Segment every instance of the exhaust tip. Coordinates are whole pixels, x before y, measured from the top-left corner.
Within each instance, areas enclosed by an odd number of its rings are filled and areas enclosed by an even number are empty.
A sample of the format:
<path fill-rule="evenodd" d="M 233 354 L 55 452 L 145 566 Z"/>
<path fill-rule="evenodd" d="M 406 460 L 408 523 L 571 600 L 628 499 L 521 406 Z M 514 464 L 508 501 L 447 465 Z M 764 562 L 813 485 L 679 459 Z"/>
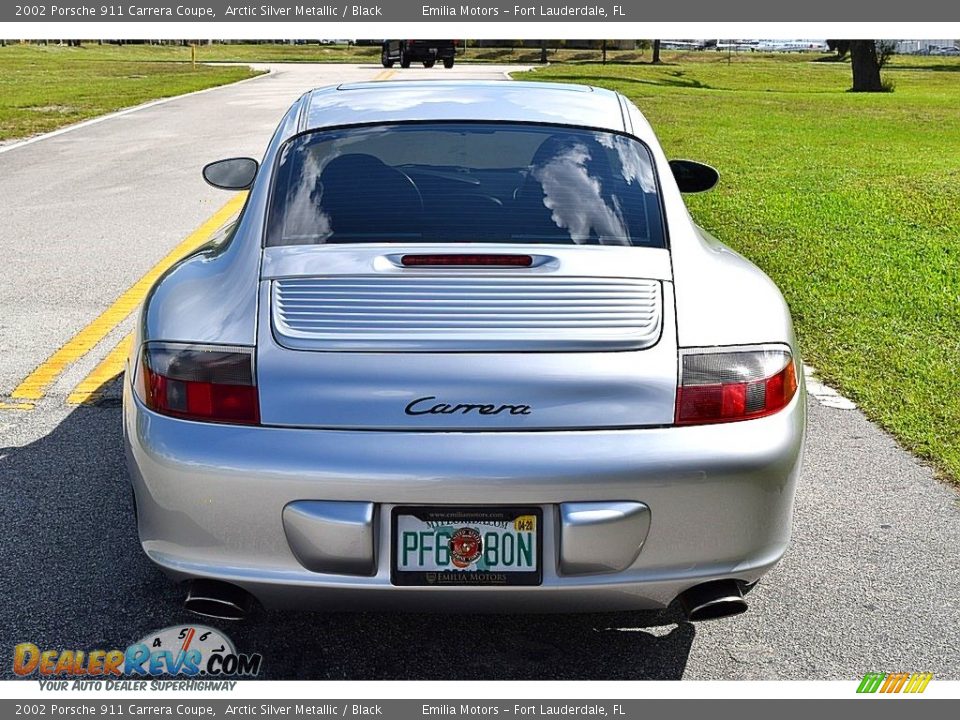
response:
<path fill-rule="evenodd" d="M 702 621 L 720 619 L 737 615 L 745 612 L 748 608 L 739 583 L 733 580 L 721 580 L 701 584 L 688 589 L 678 596 L 678 600 L 686 618 L 690 621 Z"/>
<path fill-rule="evenodd" d="M 247 618 L 254 608 L 255 600 L 248 592 L 237 586 L 225 582 L 207 579 L 194 579 L 190 584 L 184 607 L 187 611 L 204 617 L 217 619 L 238 621 Z"/>

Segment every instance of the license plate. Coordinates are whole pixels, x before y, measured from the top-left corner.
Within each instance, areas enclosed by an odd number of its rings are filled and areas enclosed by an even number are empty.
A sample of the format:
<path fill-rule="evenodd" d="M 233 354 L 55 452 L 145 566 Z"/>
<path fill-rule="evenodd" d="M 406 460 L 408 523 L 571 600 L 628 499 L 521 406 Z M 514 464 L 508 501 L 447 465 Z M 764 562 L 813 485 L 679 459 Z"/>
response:
<path fill-rule="evenodd" d="M 542 528 L 542 509 L 534 507 L 396 507 L 392 515 L 393 540 L 391 577 L 393 585 L 458 586 L 490 586 L 537 585 L 541 584 Z"/>

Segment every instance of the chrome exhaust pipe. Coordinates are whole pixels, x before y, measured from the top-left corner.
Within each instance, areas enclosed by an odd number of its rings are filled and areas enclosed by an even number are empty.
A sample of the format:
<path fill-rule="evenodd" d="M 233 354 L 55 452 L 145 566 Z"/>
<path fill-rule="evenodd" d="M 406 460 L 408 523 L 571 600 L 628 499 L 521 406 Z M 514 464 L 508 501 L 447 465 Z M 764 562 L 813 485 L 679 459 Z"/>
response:
<path fill-rule="evenodd" d="M 226 620 L 242 620 L 249 616 L 254 608 L 255 601 L 252 595 L 238 586 L 220 581 L 208 579 L 196 579 L 191 581 L 187 596 L 183 607 L 190 612 L 205 617 Z"/>
<path fill-rule="evenodd" d="M 700 621 L 718 619 L 729 617 L 743 613 L 748 609 L 740 584 L 733 580 L 720 580 L 704 583 L 690 588 L 679 595 L 678 600 L 684 614 L 689 621 Z"/>

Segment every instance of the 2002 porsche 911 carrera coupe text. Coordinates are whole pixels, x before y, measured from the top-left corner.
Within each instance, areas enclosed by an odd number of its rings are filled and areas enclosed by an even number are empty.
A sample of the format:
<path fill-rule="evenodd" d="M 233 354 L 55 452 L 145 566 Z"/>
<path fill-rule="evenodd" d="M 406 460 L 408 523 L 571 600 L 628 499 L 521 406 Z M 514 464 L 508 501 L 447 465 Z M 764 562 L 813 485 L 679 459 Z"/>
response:
<path fill-rule="evenodd" d="M 190 581 L 187 608 L 218 617 L 243 617 L 257 601 L 268 607 L 500 611 L 584 611 L 665 607 L 675 601 L 695 621 L 744 611 L 743 593 L 779 560 L 787 547 L 806 422 L 802 373 L 788 308 L 765 274 L 692 223 L 680 193 L 712 188 L 718 176 L 708 165 L 667 159 L 639 109 L 615 92 L 582 86 L 508 82 L 402 82 L 343 85 L 306 93 L 285 115 L 262 160 L 236 158 L 209 164 L 203 173 L 211 185 L 250 192 L 240 218 L 212 243 L 161 277 L 144 304 L 124 390 L 124 433 L 143 549 L 174 579 Z"/>

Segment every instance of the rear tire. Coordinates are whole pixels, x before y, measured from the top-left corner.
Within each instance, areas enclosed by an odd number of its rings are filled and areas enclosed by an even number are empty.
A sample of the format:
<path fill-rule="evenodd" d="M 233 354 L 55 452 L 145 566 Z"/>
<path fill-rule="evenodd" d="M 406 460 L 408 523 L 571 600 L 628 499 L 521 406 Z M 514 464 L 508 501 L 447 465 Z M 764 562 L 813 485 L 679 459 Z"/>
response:
<path fill-rule="evenodd" d="M 392 68 L 395 62 L 389 58 L 388 54 L 384 51 L 382 54 L 381 59 L 382 66 L 385 68 Z"/>
<path fill-rule="evenodd" d="M 411 61 L 406 52 L 401 51 L 400 56 L 400 66 L 405 69 L 410 67 Z"/>
<path fill-rule="evenodd" d="M 422 64 L 423 64 L 423 67 L 428 69 L 434 67 L 435 61 L 433 60 L 424 60 Z"/>
<path fill-rule="evenodd" d="M 454 64 L 454 58 L 445 58 L 443 61 L 444 68 L 449 69 L 453 68 Z"/>

